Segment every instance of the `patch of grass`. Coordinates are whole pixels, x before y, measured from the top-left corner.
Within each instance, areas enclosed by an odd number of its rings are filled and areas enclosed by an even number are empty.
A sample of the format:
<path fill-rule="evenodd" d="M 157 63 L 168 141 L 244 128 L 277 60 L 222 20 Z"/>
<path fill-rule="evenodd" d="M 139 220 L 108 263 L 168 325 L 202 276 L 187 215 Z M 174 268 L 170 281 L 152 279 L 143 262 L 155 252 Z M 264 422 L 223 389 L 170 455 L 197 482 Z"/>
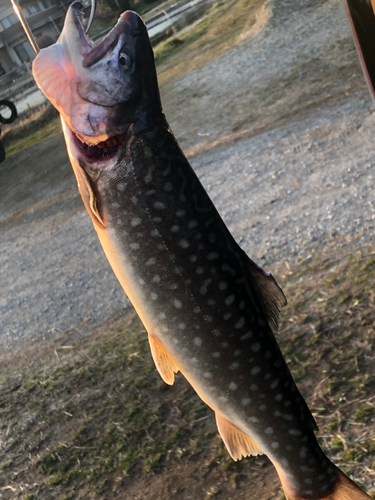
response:
<path fill-rule="evenodd" d="M 235 45 L 246 35 L 255 22 L 257 10 L 264 4 L 264 0 L 228 0 L 216 2 L 200 21 L 174 38 L 168 40 L 158 45 L 154 51 L 160 84 L 164 83 L 204 64 Z"/>

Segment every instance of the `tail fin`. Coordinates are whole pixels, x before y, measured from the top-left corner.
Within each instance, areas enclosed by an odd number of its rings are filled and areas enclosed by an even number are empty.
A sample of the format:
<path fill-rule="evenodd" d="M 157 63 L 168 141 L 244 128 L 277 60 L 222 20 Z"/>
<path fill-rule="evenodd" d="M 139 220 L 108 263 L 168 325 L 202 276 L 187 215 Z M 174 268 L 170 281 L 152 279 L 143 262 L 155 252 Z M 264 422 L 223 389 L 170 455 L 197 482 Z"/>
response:
<path fill-rule="evenodd" d="M 371 500 L 371 497 L 362 490 L 340 470 L 336 468 L 338 478 L 331 491 L 328 495 L 325 492 L 325 496 L 313 496 L 314 500 Z M 306 498 L 293 491 L 281 475 L 280 477 L 287 500 L 306 500 Z"/>

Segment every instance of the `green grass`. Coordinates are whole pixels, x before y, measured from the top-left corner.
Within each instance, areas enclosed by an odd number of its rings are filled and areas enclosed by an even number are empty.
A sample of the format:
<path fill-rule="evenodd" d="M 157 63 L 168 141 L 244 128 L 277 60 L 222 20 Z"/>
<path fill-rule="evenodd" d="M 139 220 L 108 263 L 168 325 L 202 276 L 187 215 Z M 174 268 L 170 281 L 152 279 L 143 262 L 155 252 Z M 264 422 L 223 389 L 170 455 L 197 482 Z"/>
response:
<path fill-rule="evenodd" d="M 201 401 L 180 375 L 172 388 L 162 382 L 156 371 L 150 355 L 146 333 L 136 318 L 123 326 L 123 320 L 110 323 L 73 349 L 56 349 L 56 353 L 34 353 L 32 366 L 26 361 L 15 371 L 11 362 L 3 365 L 2 378 L 4 382 L 0 389 L 0 423 L 7 432 L 0 455 L 0 469 L 4 477 L 23 467 L 25 445 L 30 442 L 37 447 L 39 458 L 28 472 L 37 478 L 38 489 L 47 498 L 60 498 L 54 494 L 62 489 L 69 496 L 83 490 L 99 499 L 116 484 L 124 488 L 149 476 L 175 470 L 178 464 L 199 463 L 207 475 L 216 472 L 230 487 L 237 488 L 244 470 L 248 470 L 247 459 L 235 464 L 229 457 L 215 429 L 213 413 Z M 280 269 L 277 273 L 290 303 L 282 316 L 280 345 L 291 370 L 308 401 L 319 426 L 324 448 L 348 473 L 364 477 L 366 468 L 371 468 L 375 462 L 374 411 L 371 401 L 375 387 L 374 369 L 371 356 L 375 334 L 372 321 L 374 301 L 375 257 L 360 251 L 348 254 L 345 260 L 327 251 L 300 263 L 285 274 Z M 214 482 L 207 487 L 206 498 L 213 498 L 226 493 L 222 486 Z M 262 459 L 249 458 L 253 468 Z"/>

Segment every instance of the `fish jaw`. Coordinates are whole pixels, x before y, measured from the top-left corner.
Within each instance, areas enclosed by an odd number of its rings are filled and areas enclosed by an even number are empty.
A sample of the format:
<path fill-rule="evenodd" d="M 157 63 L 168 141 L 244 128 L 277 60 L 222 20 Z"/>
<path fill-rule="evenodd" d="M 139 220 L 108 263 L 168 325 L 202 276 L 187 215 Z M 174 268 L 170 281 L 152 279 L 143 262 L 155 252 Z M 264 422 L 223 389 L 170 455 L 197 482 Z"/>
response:
<path fill-rule="evenodd" d="M 85 32 L 81 22 L 82 16 L 80 3 L 76 2 L 69 7 L 61 35 L 55 44 L 40 51 L 33 63 L 33 74 L 38 86 L 58 111 L 71 131 L 79 137 L 81 141 L 89 146 L 95 146 L 125 132 L 131 123 L 145 122 L 145 116 L 150 108 L 149 100 L 152 99 L 153 107 L 161 108 L 159 94 L 149 96 L 147 92 L 148 80 L 157 84 L 152 87 L 158 89 L 152 51 L 151 47 L 145 54 L 141 54 L 145 59 L 147 65 L 142 65 L 138 60 L 143 47 L 147 47 L 148 37 L 146 28 L 138 15 L 130 11 L 123 13 L 117 24 L 100 44 L 94 47 Z"/>

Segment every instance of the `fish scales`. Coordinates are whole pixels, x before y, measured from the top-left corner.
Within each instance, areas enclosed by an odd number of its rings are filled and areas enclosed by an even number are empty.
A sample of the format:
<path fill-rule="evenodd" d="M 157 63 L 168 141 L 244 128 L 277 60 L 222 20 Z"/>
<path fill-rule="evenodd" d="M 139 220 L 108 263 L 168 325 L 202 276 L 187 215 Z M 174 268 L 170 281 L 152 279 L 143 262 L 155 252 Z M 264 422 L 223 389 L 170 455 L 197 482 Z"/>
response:
<path fill-rule="evenodd" d="M 317 444 L 313 432 L 306 434 L 306 424 L 313 419 L 290 374 L 260 304 L 249 268 L 250 260 L 234 240 L 190 165 L 180 151 L 166 124 L 161 123 L 152 133 L 139 134 L 130 143 L 115 172 L 101 171 L 96 190 L 101 193 L 99 205 L 106 216 L 107 228 L 114 231 L 119 242 L 118 252 L 124 257 L 136 281 L 131 285 L 138 296 L 137 303 L 146 304 L 138 312 L 149 331 L 161 338 L 177 365 L 209 406 L 224 415 L 244 431 L 252 435 L 271 459 L 287 465 L 299 455 L 300 467 L 299 489 L 306 490 L 306 469 L 320 469 L 320 488 L 327 489 L 330 466 Z M 314 443 L 315 456 L 305 453 L 304 439 Z M 263 442 L 262 435 L 275 436 L 270 443 Z M 119 209 L 123 216 L 118 218 Z"/>
<path fill-rule="evenodd" d="M 174 138 L 162 112 L 152 51 L 145 26 L 139 17 L 131 12 L 124 13 L 111 33 L 94 48 L 80 24 L 80 4 L 75 3 L 69 9 L 62 34 L 55 46 L 42 50 L 33 63 L 33 70 L 37 83 L 60 112 L 68 151 L 83 200 L 111 266 L 148 331 L 152 356 L 163 379 L 172 385 L 175 373 L 180 370 L 199 395 L 215 412 L 218 429 L 230 454 L 235 460 L 250 454 L 266 453 L 276 467 L 288 500 L 361 500 L 369 497 L 332 464 L 320 448 L 315 437 L 316 425 L 306 404 L 294 382 L 274 336 L 278 328 L 278 315 L 286 300 L 274 279 L 250 260 L 233 238 Z"/>

